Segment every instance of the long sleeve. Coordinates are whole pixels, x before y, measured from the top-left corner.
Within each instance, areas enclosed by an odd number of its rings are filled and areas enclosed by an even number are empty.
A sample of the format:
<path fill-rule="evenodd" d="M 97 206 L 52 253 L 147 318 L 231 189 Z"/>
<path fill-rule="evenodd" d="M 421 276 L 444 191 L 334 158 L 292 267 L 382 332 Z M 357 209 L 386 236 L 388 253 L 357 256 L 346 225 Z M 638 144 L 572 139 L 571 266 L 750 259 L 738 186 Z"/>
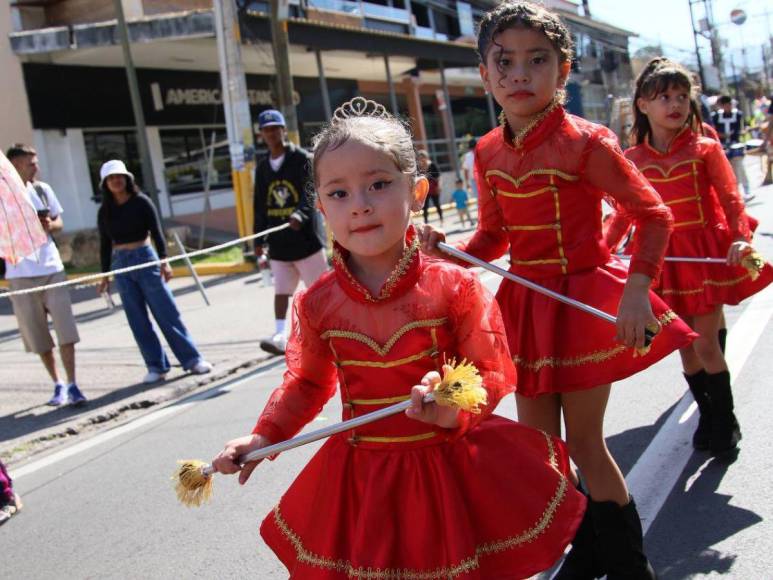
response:
<path fill-rule="evenodd" d="M 736 180 L 731 166 L 719 144 L 714 142 L 706 146 L 704 161 L 712 186 L 716 192 L 730 230 L 736 240 L 740 238 L 749 241 L 752 237 L 743 201 L 738 191 Z"/>
<path fill-rule="evenodd" d="M 100 241 L 100 257 L 101 271 L 106 272 L 110 271 L 111 264 L 112 244 L 112 240 L 107 230 L 107 227 L 105 222 L 104 209 L 100 208 L 97 218 L 97 222 Z"/>
<path fill-rule="evenodd" d="M 452 438 L 459 437 L 471 429 L 494 411 L 501 399 L 506 395 L 515 390 L 516 380 L 516 372 L 507 345 L 504 325 L 498 305 L 489 292 L 473 273 L 465 273 L 464 277 L 456 291 L 449 319 L 457 338 L 458 350 L 457 356 L 474 363 L 483 379 L 483 384 L 488 394 L 488 401 L 478 414 L 462 411 L 459 415 L 460 425 L 452 431 Z"/>
<path fill-rule="evenodd" d="M 149 198 L 143 198 L 144 204 L 143 212 L 148 230 L 156 248 L 157 253 L 160 258 L 165 258 L 167 255 L 167 250 L 166 239 L 163 232 L 157 210 Z"/>
<path fill-rule="evenodd" d="M 457 245 L 459 249 L 486 261 L 492 261 L 498 259 L 508 250 L 509 242 L 503 227 L 504 223 L 501 210 L 485 179 L 476 154 L 475 163 L 475 179 L 478 186 L 478 212 L 479 218 L 476 230 L 470 239 Z"/>
<path fill-rule="evenodd" d="M 613 211 L 603 223 L 602 231 L 605 242 L 607 246 L 613 253 L 617 251 L 620 244 L 630 230 L 632 226 L 631 222 L 624 212 Z"/>
<path fill-rule="evenodd" d="M 272 393 L 253 431 L 274 443 L 289 439 L 296 434 L 319 413 L 324 405 L 335 393 L 337 382 L 337 376 L 331 353 L 327 347 L 319 338 L 319 334 L 309 319 L 310 313 L 305 306 L 306 293 L 302 293 L 293 303 L 293 325 L 286 352 L 287 371 L 284 373 L 283 384 Z"/>
<path fill-rule="evenodd" d="M 673 225 L 672 214 L 657 192 L 631 161 L 625 158 L 617 143 L 616 139 L 611 132 L 599 132 L 589 146 L 584 166 L 584 173 L 587 180 L 610 197 L 616 211 L 622 215 L 615 219 L 627 220 L 637 226 L 637 241 L 633 250 L 629 271 L 633 273 L 642 273 L 654 279 L 658 276 Z"/>

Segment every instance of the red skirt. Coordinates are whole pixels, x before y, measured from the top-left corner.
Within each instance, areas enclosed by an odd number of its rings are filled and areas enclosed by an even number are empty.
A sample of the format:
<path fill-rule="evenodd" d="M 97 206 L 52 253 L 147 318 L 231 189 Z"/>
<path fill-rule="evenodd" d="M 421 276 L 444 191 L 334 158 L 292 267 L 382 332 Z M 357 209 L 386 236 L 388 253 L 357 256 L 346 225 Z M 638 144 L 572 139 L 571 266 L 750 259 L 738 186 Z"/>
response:
<path fill-rule="evenodd" d="M 504 318 L 509 346 L 518 372 L 518 393 L 530 398 L 544 394 L 584 390 L 626 378 L 648 367 L 674 351 L 689 344 L 697 336 L 654 292 L 650 293 L 652 310 L 663 328 L 653 341 L 649 352 L 643 356 L 617 342 L 615 325 L 590 314 L 533 291 L 517 283 L 504 280 L 496 296 Z M 627 267 L 616 257 L 603 266 L 567 275 L 538 280 L 539 285 L 614 315 L 617 310 L 628 275 Z"/>
<path fill-rule="evenodd" d="M 342 434 L 329 439 L 294 481 L 277 506 L 262 523 L 261 536 L 287 567 L 292 579 L 388 578 L 393 579 L 516 579 L 528 577 L 555 564 L 573 538 L 585 510 L 585 499 L 568 480 L 568 454 L 562 441 L 502 417 L 489 417 L 458 440 L 405 449 L 398 443 L 383 444 L 384 450 L 352 446 Z"/>
<path fill-rule="evenodd" d="M 752 280 L 748 271 L 742 267 L 733 267 L 722 264 L 710 264 L 675 262 L 664 262 L 661 279 L 656 291 L 680 316 L 691 316 L 707 314 L 722 305 L 735 305 L 763 289 L 773 281 L 773 269 L 770 264 L 765 264 L 757 280 Z M 685 257 L 725 257 L 732 242 L 732 237 L 727 229 L 705 229 L 693 230 L 677 230 L 671 236 L 666 256 Z"/>

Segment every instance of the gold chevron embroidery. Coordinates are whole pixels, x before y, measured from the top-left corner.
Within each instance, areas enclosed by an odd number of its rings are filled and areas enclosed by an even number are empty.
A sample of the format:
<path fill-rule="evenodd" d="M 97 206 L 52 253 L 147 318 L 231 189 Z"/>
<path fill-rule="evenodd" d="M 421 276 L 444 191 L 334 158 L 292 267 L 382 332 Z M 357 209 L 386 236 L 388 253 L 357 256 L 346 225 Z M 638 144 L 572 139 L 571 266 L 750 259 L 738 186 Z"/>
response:
<path fill-rule="evenodd" d="M 352 331 L 331 329 L 326 331 L 321 335 L 321 339 L 326 340 L 330 338 L 344 338 L 357 341 L 367 345 L 375 351 L 380 356 L 386 356 L 401 337 L 408 332 L 416 328 L 437 327 L 444 325 L 448 321 L 447 316 L 443 318 L 413 321 L 403 326 L 392 335 L 383 346 L 378 344 L 375 340 L 364 334 Z"/>
<path fill-rule="evenodd" d="M 536 175 L 545 175 L 558 177 L 566 181 L 573 182 L 579 180 L 579 175 L 572 175 L 559 170 L 546 168 L 547 169 L 538 169 L 532 170 L 521 176 L 516 178 L 502 171 L 493 169 L 486 172 L 485 177 L 488 182 L 489 177 L 497 176 L 513 184 L 516 188 L 520 188 L 521 184 L 530 177 Z M 540 193 L 549 189 L 548 187 L 543 190 L 540 190 Z"/>
<path fill-rule="evenodd" d="M 426 350 L 410 356 L 391 361 L 387 361 L 383 362 L 379 361 L 361 360 L 342 360 L 337 363 L 340 367 L 347 366 L 357 366 L 375 368 L 390 368 L 411 363 L 426 357 L 431 357 L 436 351 L 436 346 L 433 347 Z"/>
<path fill-rule="evenodd" d="M 664 170 L 660 165 L 654 164 L 640 168 L 640 172 L 643 173 L 648 170 L 653 169 L 661 174 L 662 178 L 648 178 L 649 181 L 656 182 L 662 182 L 671 181 L 693 174 L 696 170 L 695 164 L 705 162 L 701 159 L 696 158 L 682 161 L 671 166 L 668 170 Z M 692 165 L 692 171 L 687 173 L 676 176 L 672 176 L 673 170 L 685 165 Z"/>
<path fill-rule="evenodd" d="M 490 542 L 479 544 L 469 556 L 454 564 L 432 570 L 401 568 L 382 568 L 355 566 L 351 561 L 327 557 L 310 551 L 304 544 L 301 538 L 284 519 L 278 504 L 272 512 L 272 516 L 279 531 L 293 548 L 298 562 L 313 567 L 334 572 L 354 580 L 453 580 L 479 569 L 481 559 L 487 556 L 514 549 L 531 542 L 544 533 L 551 525 L 560 506 L 566 498 L 568 480 L 560 471 L 555 491 L 542 513 L 532 526 L 518 534 Z M 549 464 L 558 472 L 558 458 L 552 439 L 543 432 L 546 441 Z"/>

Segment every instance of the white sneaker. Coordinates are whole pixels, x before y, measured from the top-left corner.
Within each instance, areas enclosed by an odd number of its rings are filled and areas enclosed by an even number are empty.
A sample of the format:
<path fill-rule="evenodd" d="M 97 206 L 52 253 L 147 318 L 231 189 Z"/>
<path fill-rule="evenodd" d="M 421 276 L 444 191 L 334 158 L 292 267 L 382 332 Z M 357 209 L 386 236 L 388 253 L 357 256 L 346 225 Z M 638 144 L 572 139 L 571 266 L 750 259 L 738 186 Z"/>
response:
<path fill-rule="evenodd" d="M 285 353 L 287 340 L 283 334 L 279 333 L 274 335 L 270 338 L 264 339 L 260 341 L 260 346 L 263 350 L 275 355 L 284 355 Z"/>
<path fill-rule="evenodd" d="M 158 382 L 164 380 L 166 375 L 155 371 L 149 371 L 143 379 L 143 384 L 150 384 Z"/>
<path fill-rule="evenodd" d="M 197 375 L 206 374 L 212 371 L 213 365 L 207 361 L 201 359 L 195 366 L 190 369 L 190 372 Z"/>

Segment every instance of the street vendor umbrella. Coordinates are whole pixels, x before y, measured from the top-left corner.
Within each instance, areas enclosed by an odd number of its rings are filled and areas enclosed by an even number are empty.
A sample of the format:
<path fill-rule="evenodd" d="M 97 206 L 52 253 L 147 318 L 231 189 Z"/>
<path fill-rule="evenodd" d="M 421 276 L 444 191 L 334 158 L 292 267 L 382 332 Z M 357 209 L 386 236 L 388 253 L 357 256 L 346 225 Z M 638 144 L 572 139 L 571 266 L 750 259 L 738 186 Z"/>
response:
<path fill-rule="evenodd" d="M 0 154 L 0 256 L 12 264 L 16 264 L 23 258 L 35 254 L 37 249 L 47 242 L 47 236 L 37 216 L 35 208 L 28 202 L 25 187 L 15 168 L 1 151 Z"/>

